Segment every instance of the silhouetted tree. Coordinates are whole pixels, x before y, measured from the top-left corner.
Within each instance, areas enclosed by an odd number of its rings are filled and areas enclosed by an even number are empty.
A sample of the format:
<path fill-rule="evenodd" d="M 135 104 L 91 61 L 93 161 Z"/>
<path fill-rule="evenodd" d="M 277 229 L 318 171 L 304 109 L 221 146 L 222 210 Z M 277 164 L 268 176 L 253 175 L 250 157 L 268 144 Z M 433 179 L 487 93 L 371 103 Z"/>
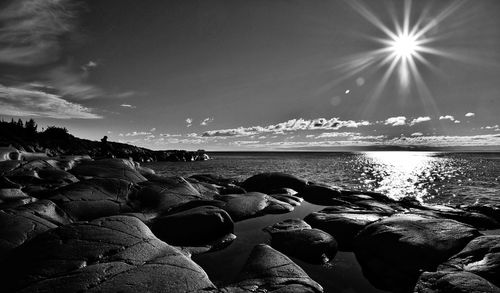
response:
<path fill-rule="evenodd" d="M 29 134 L 35 134 L 37 131 L 37 125 L 33 119 L 29 119 L 31 120 L 26 121 L 24 126 L 26 130 Z"/>

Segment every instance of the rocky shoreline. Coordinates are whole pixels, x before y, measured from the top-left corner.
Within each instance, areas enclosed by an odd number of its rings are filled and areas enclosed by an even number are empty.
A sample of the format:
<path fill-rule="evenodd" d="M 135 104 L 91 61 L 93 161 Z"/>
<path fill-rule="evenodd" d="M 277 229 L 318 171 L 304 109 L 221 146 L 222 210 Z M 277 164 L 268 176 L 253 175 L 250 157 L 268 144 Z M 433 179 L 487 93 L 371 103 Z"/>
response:
<path fill-rule="evenodd" d="M 476 205 L 454 207 L 424 205 L 412 199 L 395 201 L 380 193 L 346 190 L 327 184 L 307 181 L 289 174 L 275 173 L 258 174 L 241 181 L 210 174 L 198 174 L 187 178 L 164 176 L 131 160 L 119 159 L 92 159 L 88 156 L 31 157 L 27 160 L 16 160 L 6 156 L 0 163 L 0 260 L 2 291 L 7 292 L 228 292 L 323 292 L 323 288 L 289 257 L 315 264 L 331 262 L 339 251 L 353 251 L 366 278 L 377 288 L 394 292 L 500 292 L 500 235 L 487 235 L 486 231 L 500 228 L 500 206 Z M 302 219 L 288 219 L 263 229 L 271 236 L 270 245 L 264 243 L 254 247 L 237 277 L 231 283 L 215 285 L 203 269 L 191 259 L 192 255 L 225 249 L 238 237 L 234 230 L 234 223 L 269 214 L 287 214 L 305 201 L 327 207 Z"/>

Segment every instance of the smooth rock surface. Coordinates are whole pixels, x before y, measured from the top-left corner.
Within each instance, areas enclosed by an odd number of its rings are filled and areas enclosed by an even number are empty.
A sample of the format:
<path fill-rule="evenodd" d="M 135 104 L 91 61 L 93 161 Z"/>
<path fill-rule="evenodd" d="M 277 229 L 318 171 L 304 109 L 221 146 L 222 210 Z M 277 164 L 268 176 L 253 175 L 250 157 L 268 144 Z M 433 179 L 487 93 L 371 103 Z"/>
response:
<path fill-rule="evenodd" d="M 460 250 L 470 241 L 481 234 L 472 227 L 453 220 L 430 218 L 417 215 L 405 214 L 390 217 L 368 225 L 354 238 L 354 251 L 366 277 L 377 288 L 395 291 L 406 291 L 414 286 L 420 270 L 432 271 L 441 263 Z"/>
<path fill-rule="evenodd" d="M 18 207 L 14 209 L 9 209 L 0 211 L 0 259 L 4 257 L 10 251 L 39 234 L 62 225 L 71 223 L 71 221 L 65 213 L 52 202 L 48 200 L 42 200 L 33 203 Z"/>
<path fill-rule="evenodd" d="M 325 263 L 333 259 L 337 252 L 337 243 L 331 235 L 319 229 L 313 229 L 305 222 L 299 219 L 289 219 L 270 226 L 263 229 L 271 235 L 271 246 L 276 249 L 287 255 L 296 257 L 310 263 Z"/>
<path fill-rule="evenodd" d="M 264 244 L 261 244 L 254 247 L 247 261 L 238 277 L 238 282 L 220 290 L 223 292 L 272 292 L 276 293 L 281 292 L 323 292 L 323 288 L 309 277 L 303 270 L 287 257 L 269 246 Z"/>
<path fill-rule="evenodd" d="M 7 292 L 75 292 L 79 291 L 94 292 L 193 292 L 214 290 L 215 287 L 201 268 L 178 250 L 156 238 L 146 226 L 135 217 L 123 216 L 115 216 L 96 220 L 86 223 L 76 223 L 57 228 L 40 235 L 13 252 L 0 266 L 4 279 L 1 289 Z"/>
<path fill-rule="evenodd" d="M 219 208 L 212 206 L 200 206 L 177 213 L 164 216 L 160 216 L 154 219 L 149 225 L 156 236 L 169 244 L 177 246 L 200 246 L 206 244 L 233 232 L 234 227 L 233 222 L 227 212 Z"/>
<path fill-rule="evenodd" d="M 477 275 L 466 272 L 445 273 L 441 272 L 425 272 L 420 277 L 413 291 L 415 293 L 500 293 L 500 288 L 499 288 L 486 280 Z"/>
<path fill-rule="evenodd" d="M 101 159 L 103 160 L 89 161 L 81 161 L 77 166 L 70 170 L 70 172 L 78 177 L 90 178 L 108 178 L 121 179 L 136 183 L 148 180 L 135 169 L 135 165 L 131 161 L 123 159 Z"/>
<path fill-rule="evenodd" d="M 489 235 L 478 237 L 471 241 L 459 252 L 438 267 L 438 271 L 458 272 L 463 270 L 477 275 L 500 287 L 500 235 Z"/>
<path fill-rule="evenodd" d="M 112 179 L 94 178 L 71 184 L 55 190 L 50 198 L 54 202 L 76 220 L 90 220 L 105 216 L 109 216 L 132 211 L 128 203 L 128 196 L 135 191 L 133 184 L 128 181 L 120 179 Z"/>
<path fill-rule="evenodd" d="M 292 205 L 275 199 L 265 194 L 257 192 L 250 192 L 245 194 L 225 195 L 215 198 L 226 203 L 222 208 L 229 213 L 233 221 L 238 221 L 267 214 L 277 214 L 290 212 L 294 209 Z"/>
<path fill-rule="evenodd" d="M 275 173 L 263 173 L 255 175 L 245 180 L 241 185 L 246 191 L 253 191 L 265 193 L 270 193 L 274 190 L 282 188 L 289 188 L 294 190 L 298 192 L 302 191 L 307 185 L 307 181 L 291 175 L 283 173 L 273 172 Z"/>

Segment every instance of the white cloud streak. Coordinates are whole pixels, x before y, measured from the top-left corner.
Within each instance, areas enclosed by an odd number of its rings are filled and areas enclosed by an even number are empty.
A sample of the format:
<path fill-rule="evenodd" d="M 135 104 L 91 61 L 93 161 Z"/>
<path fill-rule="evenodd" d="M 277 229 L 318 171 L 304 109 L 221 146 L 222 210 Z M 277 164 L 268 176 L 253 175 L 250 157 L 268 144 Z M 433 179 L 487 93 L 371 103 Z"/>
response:
<path fill-rule="evenodd" d="M 9 116 L 30 117 L 52 118 L 59 119 L 70 119 L 74 118 L 83 119 L 97 119 L 102 118 L 99 114 L 92 113 L 92 109 L 88 108 L 76 103 L 67 101 L 60 96 L 55 94 L 49 93 L 36 89 L 31 89 L 11 87 L 0 85 L 0 114 Z"/>
<path fill-rule="evenodd" d="M 396 117 L 391 117 L 385 120 L 384 124 L 386 125 L 397 126 L 403 126 L 406 124 L 406 120 L 407 118 L 403 116 L 398 116 Z"/>

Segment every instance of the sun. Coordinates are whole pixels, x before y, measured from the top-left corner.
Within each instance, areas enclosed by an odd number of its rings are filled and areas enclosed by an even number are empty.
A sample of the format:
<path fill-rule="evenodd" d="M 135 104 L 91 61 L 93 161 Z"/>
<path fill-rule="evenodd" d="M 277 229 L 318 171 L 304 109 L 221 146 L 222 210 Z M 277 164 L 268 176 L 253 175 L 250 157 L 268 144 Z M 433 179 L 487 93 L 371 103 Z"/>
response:
<path fill-rule="evenodd" d="M 407 34 L 402 34 L 394 37 L 390 42 L 388 47 L 396 57 L 404 59 L 414 58 L 417 54 L 419 49 L 418 42 L 417 38 L 415 36 Z"/>

